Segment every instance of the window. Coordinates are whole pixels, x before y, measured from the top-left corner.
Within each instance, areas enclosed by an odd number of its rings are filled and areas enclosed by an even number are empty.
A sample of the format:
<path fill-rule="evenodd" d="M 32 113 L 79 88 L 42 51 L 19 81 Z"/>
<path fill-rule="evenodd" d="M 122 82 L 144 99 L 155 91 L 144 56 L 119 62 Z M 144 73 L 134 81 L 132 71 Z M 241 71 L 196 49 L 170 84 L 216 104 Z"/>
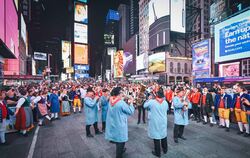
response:
<path fill-rule="evenodd" d="M 179 62 L 177 65 L 177 72 L 180 73 L 181 73 L 181 64 Z"/>
<path fill-rule="evenodd" d="M 170 62 L 170 73 L 173 73 L 173 62 Z"/>
<path fill-rule="evenodd" d="M 186 75 L 188 72 L 188 66 L 186 62 L 184 65 L 184 71 Z"/>

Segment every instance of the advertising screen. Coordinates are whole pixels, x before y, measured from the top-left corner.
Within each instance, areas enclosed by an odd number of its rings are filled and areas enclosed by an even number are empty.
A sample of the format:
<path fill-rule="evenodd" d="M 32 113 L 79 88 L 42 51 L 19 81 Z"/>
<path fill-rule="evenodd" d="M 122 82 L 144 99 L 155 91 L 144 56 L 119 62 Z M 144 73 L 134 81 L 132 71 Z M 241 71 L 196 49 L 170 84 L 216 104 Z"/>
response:
<path fill-rule="evenodd" d="M 26 45 L 26 25 L 22 14 L 21 16 L 21 36 L 23 40 L 25 43 Z"/>
<path fill-rule="evenodd" d="M 131 73 L 133 70 L 134 65 L 135 65 L 134 61 L 133 57 L 134 59 L 134 54 L 130 52 L 124 52 L 124 56 L 123 59 L 124 57 L 123 61 L 124 59 L 123 65 L 125 74 L 126 73 Z"/>
<path fill-rule="evenodd" d="M 88 26 L 83 24 L 75 23 L 74 34 L 74 40 L 76 43 L 80 43 L 87 44 L 88 42 Z"/>
<path fill-rule="evenodd" d="M 160 52 L 162 53 L 157 53 L 149 56 L 148 58 L 149 62 L 148 67 L 149 72 L 153 73 L 154 72 L 164 72 L 166 69 L 165 53 L 166 52 Z"/>
<path fill-rule="evenodd" d="M 146 63 L 147 65 L 146 61 L 147 62 L 145 55 L 146 56 L 145 52 L 144 54 L 142 54 L 136 57 L 136 69 L 137 71 L 140 70 L 148 68 L 147 67 Z"/>
<path fill-rule="evenodd" d="M 79 44 L 75 44 L 74 47 L 74 64 L 88 64 L 88 46 L 86 45 Z"/>
<path fill-rule="evenodd" d="M 87 3 L 87 0 L 79 0 L 77 1 Z"/>
<path fill-rule="evenodd" d="M 198 78 L 206 78 L 210 77 L 211 53 L 211 43 L 210 39 L 209 39 L 193 44 L 192 46 L 193 68 L 193 72 L 195 77 Z"/>
<path fill-rule="evenodd" d="M 75 78 L 77 79 L 82 78 L 89 78 L 89 74 L 88 73 L 89 69 L 89 65 L 74 65 L 75 74 Z"/>
<path fill-rule="evenodd" d="M 158 19 L 165 16 L 169 15 L 169 4 L 170 6 L 169 0 L 151 0 L 149 3 L 149 26 L 153 23 Z"/>
<path fill-rule="evenodd" d="M 240 76 L 240 62 L 233 62 L 235 63 L 220 64 L 219 67 L 219 71 L 220 77 L 225 77 L 236 76 Z"/>
<path fill-rule="evenodd" d="M 69 41 L 62 41 L 62 59 L 64 64 L 63 65 L 64 68 L 70 67 L 70 63 L 71 57 L 70 59 L 71 51 L 71 42 Z"/>
<path fill-rule="evenodd" d="M 114 55 L 116 51 L 116 47 L 108 47 L 107 50 L 107 54 L 110 55 Z"/>
<path fill-rule="evenodd" d="M 215 25 L 215 62 L 220 62 L 246 58 L 250 57 L 250 10 L 247 11 L 242 13 L 225 21 Z"/>
<path fill-rule="evenodd" d="M 170 16 L 171 20 L 170 24 L 171 30 L 172 31 L 183 33 L 187 32 L 186 31 L 186 0 L 171 0 L 171 12 Z"/>
<path fill-rule="evenodd" d="M 112 34 L 104 34 L 104 43 L 108 45 L 113 45 L 114 43 L 114 35 Z"/>
<path fill-rule="evenodd" d="M 124 58 L 123 60 L 124 54 L 122 50 L 117 51 L 114 55 L 114 78 L 119 78 L 123 77 L 123 68 Z"/>
<path fill-rule="evenodd" d="M 75 21 L 83 23 L 88 23 L 88 6 L 85 4 L 80 3 L 76 3 L 75 6 Z"/>
<path fill-rule="evenodd" d="M 47 61 L 47 54 L 45 53 L 38 52 L 34 52 L 34 59 L 36 60 L 40 60 Z"/>

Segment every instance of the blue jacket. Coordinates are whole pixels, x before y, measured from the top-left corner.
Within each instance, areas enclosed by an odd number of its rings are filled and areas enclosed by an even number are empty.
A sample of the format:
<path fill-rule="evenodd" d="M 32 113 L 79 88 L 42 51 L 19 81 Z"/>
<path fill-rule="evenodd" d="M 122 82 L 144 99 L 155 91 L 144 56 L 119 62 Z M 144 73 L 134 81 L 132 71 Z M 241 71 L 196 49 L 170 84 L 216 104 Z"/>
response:
<path fill-rule="evenodd" d="M 111 106 L 110 102 L 108 105 L 108 109 L 106 122 L 105 139 L 115 142 L 124 142 L 128 141 L 128 127 L 127 118 L 128 116 L 133 114 L 135 110 L 134 106 L 131 104 L 130 106 L 122 100 L 119 100 L 115 105 Z"/>
<path fill-rule="evenodd" d="M 53 93 L 51 95 L 50 93 L 49 100 L 51 105 L 51 109 L 50 110 L 52 113 L 56 113 L 60 112 L 60 106 L 59 99 L 58 95 L 57 95 Z"/>
<path fill-rule="evenodd" d="M 148 136 L 152 139 L 162 139 L 166 137 L 167 137 L 167 118 L 168 104 L 165 100 L 161 103 L 160 104 L 157 100 L 153 99 L 154 100 L 149 100 L 144 104 L 144 108 L 147 108 L 148 110 Z"/>
<path fill-rule="evenodd" d="M 226 109 L 231 108 L 233 108 L 232 103 L 232 99 L 231 95 L 225 94 L 223 98 L 224 100 L 225 107 Z M 219 107 L 220 102 L 222 94 L 221 96 L 221 94 L 217 94 L 215 97 L 215 100 L 214 105 L 217 110 Z"/>
<path fill-rule="evenodd" d="M 188 110 L 182 110 L 184 109 L 184 105 L 179 98 L 180 97 L 174 97 L 172 103 L 173 101 L 174 111 L 174 123 L 178 125 L 188 125 Z"/>
<path fill-rule="evenodd" d="M 107 97 L 103 96 L 100 98 L 101 105 L 102 113 L 101 117 L 102 115 L 102 122 L 105 122 L 106 120 L 107 113 L 108 109 L 108 101 Z"/>
<path fill-rule="evenodd" d="M 86 125 L 92 125 L 96 122 L 98 122 L 98 101 L 95 99 L 93 99 L 89 97 L 85 97 L 84 100 L 84 107 L 85 117 L 85 121 Z"/>
<path fill-rule="evenodd" d="M 236 104 L 237 98 L 240 94 L 234 94 L 232 102 L 232 106 L 231 107 L 235 108 Z M 248 94 L 243 93 L 240 97 L 241 99 L 244 98 L 248 100 L 249 102 L 250 100 L 250 95 Z M 243 107 L 242 102 L 241 103 L 241 109 L 243 110 L 244 107 L 245 107 L 246 110 L 250 110 L 250 106 L 246 106 L 246 105 Z"/>

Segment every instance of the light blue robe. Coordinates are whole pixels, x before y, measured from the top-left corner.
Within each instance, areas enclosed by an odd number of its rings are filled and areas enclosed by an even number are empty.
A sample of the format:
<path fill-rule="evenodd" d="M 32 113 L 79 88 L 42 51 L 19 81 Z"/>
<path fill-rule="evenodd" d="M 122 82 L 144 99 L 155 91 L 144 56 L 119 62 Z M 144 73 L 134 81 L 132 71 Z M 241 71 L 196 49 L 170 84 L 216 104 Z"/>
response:
<path fill-rule="evenodd" d="M 188 110 L 183 111 L 183 109 L 184 103 L 183 105 L 181 101 L 178 97 L 174 97 L 173 99 L 174 113 L 174 123 L 178 125 L 188 125 Z"/>
<path fill-rule="evenodd" d="M 103 96 L 100 98 L 101 105 L 102 115 L 101 114 L 102 120 L 103 123 L 104 121 L 105 123 L 107 114 L 108 108 L 108 101 L 107 97 Z"/>
<path fill-rule="evenodd" d="M 57 94 L 51 93 L 53 94 L 50 94 L 49 100 L 51 104 L 51 110 L 50 108 L 51 113 L 59 113 L 60 111 L 60 107 L 59 98 Z"/>
<path fill-rule="evenodd" d="M 162 139 L 166 137 L 167 137 L 167 119 L 168 103 L 164 100 L 161 104 L 157 101 L 154 98 L 153 100 L 149 100 L 144 104 L 144 108 L 148 108 L 148 136 L 152 139 Z"/>
<path fill-rule="evenodd" d="M 85 97 L 84 102 L 84 106 L 85 120 L 85 124 L 88 125 L 92 125 L 96 122 L 98 122 L 98 103 L 96 99 L 93 99 L 89 97 Z"/>
<path fill-rule="evenodd" d="M 124 142 L 128 141 L 128 127 L 127 118 L 128 116 L 133 114 L 135 110 L 134 106 L 131 104 L 130 106 L 122 100 L 120 100 L 113 106 L 111 106 L 110 102 L 108 105 L 108 109 L 106 122 L 105 139 L 115 142 Z"/>

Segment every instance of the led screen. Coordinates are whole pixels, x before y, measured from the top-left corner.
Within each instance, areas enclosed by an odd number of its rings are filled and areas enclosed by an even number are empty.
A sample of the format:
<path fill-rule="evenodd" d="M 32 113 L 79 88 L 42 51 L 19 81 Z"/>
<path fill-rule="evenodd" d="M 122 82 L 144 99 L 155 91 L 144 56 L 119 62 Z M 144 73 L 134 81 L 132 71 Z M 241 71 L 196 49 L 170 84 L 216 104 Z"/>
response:
<path fill-rule="evenodd" d="M 164 72 L 166 69 L 165 54 L 165 52 L 160 52 L 162 53 L 158 53 L 151 55 L 148 57 L 149 61 L 148 68 L 149 72 L 153 73 L 154 72 Z"/>
<path fill-rule="evenodd" d="M 88 6 L 85 4 L 80 3 L 76 3 L 75 6 L 75 21 L 82 23 L 88 23 Z"/>
<path fill-rule="evenodd" d="M 74 47 L 74 64 L 88 64 L 88 46 L 86 45 L 79 44 L 75 44 Z"/>
<path fill-rule="evenodd" d="M 88 26 L 83 24 L 75 23 L 74 36 L 74 41 L 77 43 L 87 44 L 88 42 Z"/>

